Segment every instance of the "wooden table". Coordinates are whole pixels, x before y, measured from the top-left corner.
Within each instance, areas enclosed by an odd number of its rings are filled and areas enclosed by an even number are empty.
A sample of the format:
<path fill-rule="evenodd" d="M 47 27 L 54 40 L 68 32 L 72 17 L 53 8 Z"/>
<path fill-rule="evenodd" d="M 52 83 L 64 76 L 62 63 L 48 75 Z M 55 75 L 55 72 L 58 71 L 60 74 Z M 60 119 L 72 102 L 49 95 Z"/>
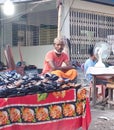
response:
<path fill-rule="evenodd" d="M 81 127 L 82 127 L 82 130 L 88 130 L 89 125 L 91 121 L 91 114 L 90 110 L 89 101 L 87 97 L 86 96 L 86 90 L 83 88 L 75 89 L 77 88 L 70 88 L 72 89 L 61 91 L 48 93 L 43 95 L 41 94 L 26 95 L 26 96 L 7 98 L 0 98 L 0 130 L 75 130 Z"/>
<path fill-rule="evenodd" d="M 89 67 L 87 71 L 87 74 L 91 74 L 93 77 L 93 83 L 92 96 L 92 103 L 94 107 L 96 104 L 96 81 L 97 79 L 101 79 L 102 76 L 104 79 L 108 79 L 112 77 L 113 75 L 114 77 L 114 66 L 109 66 L 111 67 L 103 68 L 93 67 Z"/>

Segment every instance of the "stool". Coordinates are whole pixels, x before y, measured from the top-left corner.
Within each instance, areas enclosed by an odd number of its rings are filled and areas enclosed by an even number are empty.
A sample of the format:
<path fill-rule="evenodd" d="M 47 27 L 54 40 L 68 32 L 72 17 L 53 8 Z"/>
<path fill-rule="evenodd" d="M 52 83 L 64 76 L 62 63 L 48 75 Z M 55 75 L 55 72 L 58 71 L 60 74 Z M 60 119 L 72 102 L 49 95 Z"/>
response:
<path fill-rule="evenodd" d="M 109 97 L 108 102 L 108 108 L 110 109 L 113 104 L 114 106 L 114 101 L 113 97 L 114 99 L 113 95 L 114 85 L 114 83 L 109 83 L 107 84 L 108 92 L 108 99 Z"/>

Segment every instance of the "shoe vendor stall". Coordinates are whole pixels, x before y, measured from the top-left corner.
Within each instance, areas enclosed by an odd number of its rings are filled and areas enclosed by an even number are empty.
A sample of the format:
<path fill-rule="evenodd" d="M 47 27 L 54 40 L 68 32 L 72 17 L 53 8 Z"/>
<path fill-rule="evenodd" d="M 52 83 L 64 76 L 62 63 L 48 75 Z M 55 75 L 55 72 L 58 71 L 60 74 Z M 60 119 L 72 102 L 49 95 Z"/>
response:
<path fill-rule="evenodd" d="M 91 121 L 91 114 L 90 110 L 89 101 L 86 94 L 86 89 L 84 88 L 79 84 L 77 84 L 73 82 L 68 79 L 64 79 L 57 76 L 53 74 L 48 73 L 44 75 L 42 75 L 34 73 L 28 73 L 23 75 L 23 73 L 19 73 L 13 69 L 14 64 L 8 64 L 9 68 L 7 71 L 4 71 L 0 72 L 0 130 L 75 130 L 81 127 L 82 127 L 83 130 L 88 130 L 89 125 Z M 10 60 L 6 60 L 12 62 L 13 57 L 10 53 L 9 55 L 6 55 L 6 57 L 10 56 Z M 12 51 L 8 51 L 6 52 L 10 52 Z"/>
<path fill-rule="evenodd" d="M 86 96 L 86 89 L 85 89 L 79 84 L 72 83 L 68 80 L 66 79 L 61 81 L 57 76 L 53 75 L 46 74 L 44 77 L 36 75 L 22 76 L 24 77 L 19 78 L 17 73 L 13 71 L 9 72 L 3 72 L 0 76 L 1 83 L 0 86 L 0 129 L 3 130 L 39 130 L 37 129 L 44 130 L 59 130 L 57 129 L 64 130 L 75 130 L 81 127 L 82 127 L 83 130 L 87 130 L 91 121 L 91 116 L 89 102 L 87 97 Z"/>

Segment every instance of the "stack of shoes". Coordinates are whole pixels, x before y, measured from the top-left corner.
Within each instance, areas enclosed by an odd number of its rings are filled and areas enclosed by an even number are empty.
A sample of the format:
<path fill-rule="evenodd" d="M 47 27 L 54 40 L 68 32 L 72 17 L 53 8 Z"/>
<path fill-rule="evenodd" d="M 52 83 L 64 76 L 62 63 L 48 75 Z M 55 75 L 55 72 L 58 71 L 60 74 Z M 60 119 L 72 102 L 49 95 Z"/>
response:
<path fill-rule="evenodd" d="M 48 92 L 59 91 L 69 89 L 71 87 L 76 87 L 75 83 L 73 83 L 68 79 L 59 78 L 59 77 L 53 74 L 48 73 L 44 75 L 40 76 L 42 75 L 35 74 L 22 76 L 18 74 L 14 71 L 10 71 L 8 72 L 4 72 L 0 73 L 0 97 L 3 98 L 19 96 L 28 95 L 28 94 L 43 93 Z"/>

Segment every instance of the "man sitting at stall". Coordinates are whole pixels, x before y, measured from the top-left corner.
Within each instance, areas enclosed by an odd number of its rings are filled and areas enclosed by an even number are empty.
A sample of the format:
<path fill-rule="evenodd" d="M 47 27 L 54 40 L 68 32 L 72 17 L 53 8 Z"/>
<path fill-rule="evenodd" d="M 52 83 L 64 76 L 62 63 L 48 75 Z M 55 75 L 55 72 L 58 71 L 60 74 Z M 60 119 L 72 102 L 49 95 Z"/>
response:
<path fill-rule="evenodd" d="M 94 53 L 94 47 L 92 46 L 89 50 L 89 58 L 85 61 L 84 65 L 84 69 L 85 77 L 88 82 L 90 85 L 93 84 L 93 78 L 91 74 L 88 74 L 86 73 L 89 67 L 94 67 L 97 62 L 97 59 Z M 102 86 L 104 90 L 105 88 L 105 97 L 107 97 L 108 93 L 108 91 L 106 87 L 107 81 L 107 80 L 111 78 L 111 76 L 96 76 L 97 80 L 96 83 L 96 85 L 100 86 L 101 84 L 101 88 Z"/>
<path fill-rule="evenodd" d="M 92 83 L 92 81 L 93 79 L 91 74 L 88 74 L 86 73 L 89 67 L 94 67 L 97 62 L 97 59 L 94 53 L 94 47 L 92 46 L 89 50 L 89 58 L 85 61 L 84 66 L 85 77 L 88 82 L 91 83 Z M 97 78 L 97 84 L 102 84 L 106 85 L 108 79 L 109 79 L 113 76 L 97 76 L 98 80 Z"/>
<path fill-rule="evenodd" d="M 69 56 L 65 53 L 63 51 L 65 44 L 64 39 L 62 38 L 55 38 L 54 41 L 54 49 L 48 52 L 45 57 L 44 63 L 44 67 L 42 73 L 43 74 L 49 73 L 54 74 L 60 77 L 65 78 L 70 78 L 68 79 L 73 80 L 77 77 L 77 73 L 76 68 L 75 70 L 73 66 L 71 66 Z M 66 66 L 62 66 L 63 62 L 65 65 Z"/>
<path fill-rule="evenodd" d="M 94 67 L 97 62 L 97 59 L 94 54 L 94 47 L 92 46 L 88 51 L 89 54 L 89 58 L 85 61 L 84 66 L 85 77 L 88 82 L 91 83 L 92 81 L 92 75 L 90 74 L 86 74 L 87 71 L 89 67 Z"/>

